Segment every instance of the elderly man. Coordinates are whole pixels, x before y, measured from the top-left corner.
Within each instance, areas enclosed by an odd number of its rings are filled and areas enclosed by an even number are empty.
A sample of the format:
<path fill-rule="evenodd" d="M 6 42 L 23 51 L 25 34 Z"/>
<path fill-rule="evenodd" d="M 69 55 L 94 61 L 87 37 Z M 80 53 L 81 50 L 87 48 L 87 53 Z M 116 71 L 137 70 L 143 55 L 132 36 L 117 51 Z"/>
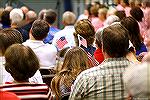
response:
<path fill-rule="evenodd" d="M 127 98 L 127 93 L 125 90 L 123 80 L 123 73 L 130 63 L 125 57 L 128 51 L 129 41 L 128 35 L 128 31 L 122 26 L 119 24 L 113 24 L 115 25 L 108 26 L 108 27 L 103 29 L 103 31 L 99 33 L 99 34 L 101 38 L 98 38 L 100 43 L 101 41 L 102 43 L 102 49 L 105 60 L 98 66 L 91 68 L 82 72 L 81 73 L 77 78 L 74 83 L 71 94 L 69 99 L 72 100 L 117 100 L 122 100 L 126 98 Z"/>
<path fill-rule="evenodd" d="M 75 46 L 75 42 L 73 33 L 75 32 L 74 26 L 75 20 L 76 22 L 76 17 L 74 13 L 69 11 L 68 11 L 64 13 L 63 16 L 62 21 L 65 26 L 66 27 L 62 30 L 58 32 L 54 35 L 54 38 L 52 44 L 56 46 L 58 50 L 59 51 L 64 48 L 68 47 L 72 47 Z"/>

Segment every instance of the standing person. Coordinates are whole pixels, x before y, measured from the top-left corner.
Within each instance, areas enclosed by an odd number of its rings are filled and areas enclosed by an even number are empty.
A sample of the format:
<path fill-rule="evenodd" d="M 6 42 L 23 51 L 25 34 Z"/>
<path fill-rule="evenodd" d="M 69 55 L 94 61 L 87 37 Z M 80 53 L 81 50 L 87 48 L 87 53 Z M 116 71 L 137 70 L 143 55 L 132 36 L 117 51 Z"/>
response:
<path fill-rule="evenodd" d="M 55 11 L 51 9 L 50 9 L 46 10 L 46 12 L 44 14 L 44 18 L 43 19 L 48 22 L 49 26 L 49 31 L 47 36 L 44 40 L 44 43 L 48 43 L 51 44 L 53 40 L 55 33 L 59 32 L 60 30 L 57 28 L 53 26 L 54 22 L 56 21 L 57 15 Z"/>
<path fill-rule="evenodd" d="M 73 86 L 72 85 L 73 88 L 70 95 L 69 100 L 88 100 L 86 99 L 92 100 L 92 99 L 96 100 L 103 99 L 111 100 L 111 99 L 115 100 L 119 100 L 126 99 L 127 97 L 127 93 L 124 87 L 123 78 L 123 73 L 130 63 L 125 57 L 128 51 L 129 41 L 128 35 L 128 31 L 120 24 L 113 24 L 115 25 L 111 25 L 106 28 L 104 28 L 101 34 L 98 34 L 102 37 L 98 39 L 100 39 L 102 43 L 102 49 L 105 60 L 99 65 L 84 71 L 79 74 L 76 79 Z"/>
<path fill-rule="evenodd" d="M 53 39 L 52 44 L 56 46 L 58 50 L 59 51 L 63 49 L 64 48 L 69 47 L 73 47 L 75 46 L 75 42 L 73 33 L 75 32 L 74 26 L 75 20 L 76 22 L 76 17 L 74 13 L 69 11 L 65 11 L 67 12 L 64 12 L 63 16 L 62 21 L 65 26 L 63 30 L 60 31 L 55 34 Z"/>
<path fill-rule="evenodd" d="M 48 99 L 50 95 L 48 86 L 45 84 L 41 84 L 33 83 L 29 82 L 29 78 L 31 78 L 36 72 L 39 68 L 40 67 L 39 62 L 37 57 L 30 47 L 25 46 L 20 44 L 14 44 L 8 48 L 5 53 L 5 57 L 6 61 L 5 66 L 6 71 L 11 74 L 11 75 L 14 79 L 14 81 L 12 83 L 6 84 L 0 86 L 0 91 L 4 91 L 11 92 L 15 93 L 21 100 L 29 100 L 33 99 L 48 100 Z"/>

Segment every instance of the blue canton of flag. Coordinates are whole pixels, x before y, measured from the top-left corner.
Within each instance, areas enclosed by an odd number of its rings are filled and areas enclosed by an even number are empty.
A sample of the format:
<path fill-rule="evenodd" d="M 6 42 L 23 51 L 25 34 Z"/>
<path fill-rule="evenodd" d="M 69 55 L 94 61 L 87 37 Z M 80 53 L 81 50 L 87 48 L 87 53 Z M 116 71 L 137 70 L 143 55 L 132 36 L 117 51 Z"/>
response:
<path fill-rule="evenodd" d="M 57 45 L 58 49 L 62 49 L 68 42 L 67 42 L 65 37 L 64 36 L 62 37 L 59 39 L 58 39 L 56 43 L 57 43 Z"/>

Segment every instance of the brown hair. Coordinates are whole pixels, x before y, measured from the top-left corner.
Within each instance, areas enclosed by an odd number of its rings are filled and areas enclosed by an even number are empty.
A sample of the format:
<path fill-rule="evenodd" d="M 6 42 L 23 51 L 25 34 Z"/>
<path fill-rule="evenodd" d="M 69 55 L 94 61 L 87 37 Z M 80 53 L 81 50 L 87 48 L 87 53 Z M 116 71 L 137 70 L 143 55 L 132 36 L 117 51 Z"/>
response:
<path fill-rule="evenodd" d="M 8 48 L 5 53 L 5 57 L 6 61 L 5 66 L 6 71 L 10 73 L 13 78 L 17 81 L 22 81 L 20 82 L 26 81 L 34 75 L 39 68 L 39 62 L 37 57 L 30 47 L 25 46 L 21 44 L 14 44 Z"/>
<path fill-rule="evenodd" d="M 115 25 L 111 25 L 106 28 L 103 29 L 102 34 L 102 43 L 103 51 L 107 53 L 110 57 L 114 57 L 116 58 L 121 57 L 125 57 L 128 52 L 129 41 L 128 34 L 128 30 L 120 24 L 113 24 Z M 101 41 L 100 39 L 99 41 Z"/>
<path fill-rule="evenodd" d="M 84 70 L 88 68 L 89 68 L 88 59 L 86 52 L 81 48 L 79 47 L 75 47 L 71 49 L 66 53 L 63 65 L 62 64 L 62 68 L 60 72 L 56 74 L 56 76 L 52 79 L 51 86 L 52 90 L 56 96 L 57 97 L 61 98 L 59 97 L 61 97 L 60 90 L 60 85 L 62 81 L 66 83 L 62 83 L 65 84 L 69 87 L 71 88 L 72 82 L 76 79 L 77 75 L 78 75 Z"/>
<path fill-rule="evenodd" d="M 13 44 L 18 43 L 22 43 L 23 41 L 22 35 L 18 30 L 10 28 L 7 28 L 0 31 L 0 49 L 2 53 L 3 56 L 5 52 L 8 47 Z"/>
<path fill-rule="evenodd" d="M 85 40 L 86 38 L 87 44 L 88 46 L 93 44 L 95 36 L 95 31 L 93 26 L 91 22 L 87 19 L 82 19 L 84 20 L 81 20 L 76 23 L 75 22 L 74 28 L 75 26 L 75 33 L 74 34 L 77 41 L 77 36 L 78 34 L 81 35 Z"/>
<path fill-rule="evenodd" d="M 37 40 L 43 40 L 47 35 L 49 31 L 49 26 L 47 22 L 43 20 L 35 20 L 33 24 L 32 23 L 31 32 L 33 37 Z"/>

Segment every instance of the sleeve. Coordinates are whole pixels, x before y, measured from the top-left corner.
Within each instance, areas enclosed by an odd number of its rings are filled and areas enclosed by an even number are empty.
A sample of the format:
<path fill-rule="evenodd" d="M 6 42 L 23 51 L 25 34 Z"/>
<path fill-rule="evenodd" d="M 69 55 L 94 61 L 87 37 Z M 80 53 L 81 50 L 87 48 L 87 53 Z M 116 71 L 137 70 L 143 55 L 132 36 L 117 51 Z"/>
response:
<path fill-rule="evenodd" d="M 81 100 L 84 95 L 85 88 L 86 84 L 86 80 L 85 79 L 82 75 L 82 72 L 76 79 L 74 83 L 71 87 L 72 89 L 70 95 L 69 100 Z"/>

